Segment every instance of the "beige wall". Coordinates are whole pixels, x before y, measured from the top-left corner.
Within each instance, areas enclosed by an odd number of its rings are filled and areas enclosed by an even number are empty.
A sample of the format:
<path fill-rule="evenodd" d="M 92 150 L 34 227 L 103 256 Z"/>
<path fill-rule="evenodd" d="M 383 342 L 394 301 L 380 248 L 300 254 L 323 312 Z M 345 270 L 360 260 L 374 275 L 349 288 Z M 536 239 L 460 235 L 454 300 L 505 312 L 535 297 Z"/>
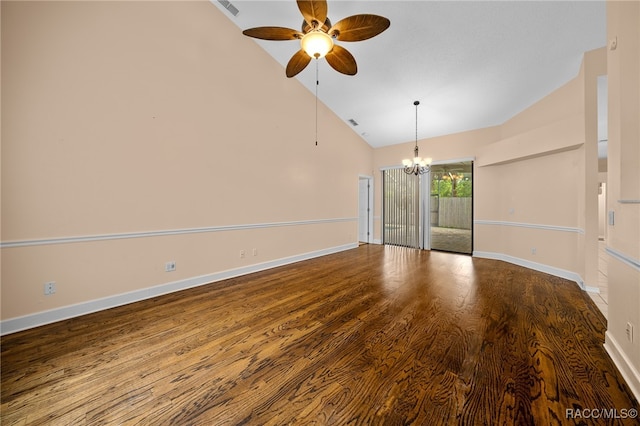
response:
<path fill-rule="evenodd" d="M 623 2 L 611 1 L 607 3 L 608 71 L 609 102 L 608 107 L 608 153 L 607 210 L 615 214 L 615 224 L 607 228 L 609 295 L 609 311 L 606 347 L 634 390 L 636 396 L 640 399 L 640 119 L 640 31 L 640 2 Z M 633 342 L 628 339 L 626 329 L 628 323 L 634 326 Z"/>
<path fill-rule="evenodd" d="M 358 175 L 371 175 L 373 149 L 320 103 L 319 145 L 315 147 L 314 96 L 294 79 L 285 79 L 282 67 L 236 28 L 212 3 L 200 2 L 2 2 L 2 320 L 10 319 L 129 293 L 218 273 L 326 251 L 357 244 Z M 58 293 L 44 297 L 43 284 L 55 280 Z M 177 261 L 176 272 L 164 272 L 165 261 Z M 177 231 L 177 235 L 161 235 L 168 231 Z"/>
<path fill-rule="evenodd" d="M 581 148 L 538 157 L 494 165 L 480 166 L 476 169 L 475 214 L 476 219 L 474 239 L 475 251 L 487 256 L 501 254 L 579 274 L 578 263 L 577 242 L 580 235 L 577 224 L 578 197 L 577 192 L 578 181 L 575 176 L 580 172 Z"/>

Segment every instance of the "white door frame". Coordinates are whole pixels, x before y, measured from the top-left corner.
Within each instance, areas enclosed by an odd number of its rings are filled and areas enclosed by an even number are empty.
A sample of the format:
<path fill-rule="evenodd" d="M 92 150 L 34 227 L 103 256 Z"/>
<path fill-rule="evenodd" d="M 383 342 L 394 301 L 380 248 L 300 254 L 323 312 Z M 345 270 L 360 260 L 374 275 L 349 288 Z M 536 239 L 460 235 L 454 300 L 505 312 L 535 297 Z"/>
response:
<path fill-rule="evenodd" d="M 431 173 L 430 171 L 420 176 L 420 196 L 422 200 L 421 207 L 421 248 L 425 250 L 431 250 L 431 235 L 430 224 L 431 216 L 430 207 L 431 177 Z"/>
<path fill-rule="evenodd" d="M 372 176 L 364 175 L 359 175 L 358 188 L 358 241 L 360 241 L 360 226 L 365 226 L 367 229 L 367 237 L 365 242 L 369 244 L 373 242 L 373 201 L 374 191 L 373 187 L 374 183 L 374 180 Z M 359 215 L 360 207 L 360 201 L 361 197 L 360 190 L 360 182 L 367 181 L 368 185 L 367 184 L 368 190 L 366 199 L 367 199 L 367 224 L 361 224 L 360 213 Z"/>

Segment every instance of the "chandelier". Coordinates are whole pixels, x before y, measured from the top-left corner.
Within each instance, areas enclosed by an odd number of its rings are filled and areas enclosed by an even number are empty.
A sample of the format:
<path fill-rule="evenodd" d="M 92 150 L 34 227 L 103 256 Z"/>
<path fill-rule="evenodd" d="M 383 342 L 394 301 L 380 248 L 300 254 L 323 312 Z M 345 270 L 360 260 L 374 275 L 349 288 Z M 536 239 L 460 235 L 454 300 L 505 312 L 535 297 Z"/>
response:
<path fill-rule="evenodd" d="M 413 159 L 404 159 L 402 162 L 404 166 L 404 172 L 408 174 L 420 175 L 429 172 L 432 159 L 430 158 L 422 158 L 419 156 L 418 139 L 418 123 L 417 108 L 420 103 L 419 101 L 415 101 L 414 104 L 416 108 L 416 137 L 415 142 L 414 155 Z"/>

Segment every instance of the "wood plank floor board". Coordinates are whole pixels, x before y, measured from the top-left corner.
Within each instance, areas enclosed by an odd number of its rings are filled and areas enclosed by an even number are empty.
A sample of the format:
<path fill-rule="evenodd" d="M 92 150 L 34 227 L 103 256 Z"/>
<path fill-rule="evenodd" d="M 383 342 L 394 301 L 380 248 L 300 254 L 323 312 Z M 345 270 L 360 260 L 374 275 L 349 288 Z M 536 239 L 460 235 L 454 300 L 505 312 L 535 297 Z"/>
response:
<path fill-rule="evenodd" d="M 2 337 L 1 424 L 66 425 L 97 424 L 281 425 L 285 424 L 352 425 L 454 425 L 639 424 L 634 419 L 566 419 L 566 409 L 583 408 L 618 409 L 639 407 L 603 348 L 606 322 L 591 299 L 574 283 L 503 262 L 451 254 L 363 244 L 356 249 L 179 292 Z"/>

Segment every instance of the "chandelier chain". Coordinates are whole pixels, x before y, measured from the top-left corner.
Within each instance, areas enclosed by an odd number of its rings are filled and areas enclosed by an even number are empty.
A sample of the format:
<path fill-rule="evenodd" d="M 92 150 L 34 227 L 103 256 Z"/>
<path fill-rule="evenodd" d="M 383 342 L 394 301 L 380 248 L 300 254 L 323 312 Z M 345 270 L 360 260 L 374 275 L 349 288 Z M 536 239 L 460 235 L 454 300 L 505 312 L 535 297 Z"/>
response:
<path fill-rule="evenodd" d="M 417 149 L 418 133 L 418 109 L 419 101 L 415 101 L 414 103 L 415 107 L 415 117 L 416 115 L 415 124 L 415 143 Z"/>

